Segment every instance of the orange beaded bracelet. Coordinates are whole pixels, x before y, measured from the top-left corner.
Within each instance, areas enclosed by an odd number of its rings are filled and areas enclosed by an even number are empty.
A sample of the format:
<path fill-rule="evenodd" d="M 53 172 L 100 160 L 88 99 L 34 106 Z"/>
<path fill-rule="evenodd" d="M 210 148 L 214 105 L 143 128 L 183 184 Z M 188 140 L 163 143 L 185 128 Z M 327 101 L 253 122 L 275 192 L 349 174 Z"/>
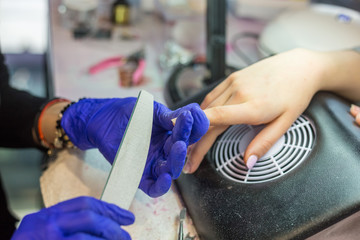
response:
<path fill-rule="evenodd" d="M 44 113 L 46 110 L 47 109 L 54 104 L 60 102 L 70 102 L 69 100 L 60 98 L 56 98 L 48 102 L 42 109 L 38 118 L 37 125 L 37 131 L 38 139 L 41 145 L 46 148 L 54 148 L 54 145 L 51 143 L 47 142 L 45 138 L 41 127 L 44 114 Z"/>

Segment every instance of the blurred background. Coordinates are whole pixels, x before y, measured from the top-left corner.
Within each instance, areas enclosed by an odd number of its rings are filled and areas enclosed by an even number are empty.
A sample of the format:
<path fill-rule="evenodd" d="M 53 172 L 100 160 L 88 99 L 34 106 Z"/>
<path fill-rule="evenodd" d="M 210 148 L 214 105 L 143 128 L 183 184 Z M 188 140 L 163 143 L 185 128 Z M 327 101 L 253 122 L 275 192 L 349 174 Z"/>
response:
<path fill-rule="evenodd" d="M 37 96 L 46 96 L 45 73 L 45 67 L 44 63 L 47 44 L 48 4 L 46 0 L 0 0 L 0 44 L 1 50 L 5 55 L 7 65 L 11 76 L 10 83 L 14 88 L 20 89 L 28 91 Z M 35 149 L 8 149 L 0 148 L 0 166 L 4 187 L 7 193 L 10 207 L 14 212 L 16 216 L 20 219 L 25 215 L 41 208 L 42 204 L 39 182 L 39 178 L 41 173 L 41 163 L 43 159 L 43 153 Z"/>

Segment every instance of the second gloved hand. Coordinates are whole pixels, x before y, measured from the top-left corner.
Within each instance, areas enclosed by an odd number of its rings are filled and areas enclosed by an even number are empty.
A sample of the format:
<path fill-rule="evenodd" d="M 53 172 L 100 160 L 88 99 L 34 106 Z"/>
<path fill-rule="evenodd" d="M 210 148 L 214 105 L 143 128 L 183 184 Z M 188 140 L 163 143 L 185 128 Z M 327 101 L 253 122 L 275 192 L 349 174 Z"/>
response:
<path fill-rule="evenodd" d="M 150 147 L 145 169 L 139 187 L 151 197 L 156 197 L 162 195 L 168 191 L 171 185 L 171 180 L 177 178 L 180 174 L 185 162 L 186 153 L 188 145 L 196 142 L 205 134 L 209 126 L 209 122 L 204 113 L 197 104 L 191 104 L 175 111 L 170 110 L 160 103 L 154 102 L 154 111 L 152 135 Z M 98 148 L 108 161 L 112 164 L 136 102 L 136 98 L 112 99 L 84 99 L 70 106 L 65 112 L 62 119 L 61 124 L 71 141 L 79 148 L 83 150 L 94 148 Z M 178 118 L 174 127 L 171 121 L 172 118 Z"/>
<path fill-rule="evenodd" d="M 64 239 L 73 240 L 77 239 L 92 240 L 98 239 L 115 240 L 130 240 L 131 238 L 127 232 L 120 227 L 123 225 L 129 225 L 133 223 L 135 219 L 134 215 L 130 212 L 120 208 L 115 205 L 89 197 L 78 197 L 57 204 L 51 207 L 42 209 L 38 212 L 25 216 L 21 222 L 20 226 L 14 234 L 11 240 L 59 240 Z"/>

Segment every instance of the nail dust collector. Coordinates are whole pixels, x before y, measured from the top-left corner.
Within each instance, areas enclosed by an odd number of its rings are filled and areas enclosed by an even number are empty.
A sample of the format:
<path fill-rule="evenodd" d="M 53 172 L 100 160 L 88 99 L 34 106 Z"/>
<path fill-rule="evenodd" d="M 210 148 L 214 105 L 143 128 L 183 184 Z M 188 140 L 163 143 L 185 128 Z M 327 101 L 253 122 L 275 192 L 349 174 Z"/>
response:
<path fill-rule="evenodd" d="M 326 93 L 321 93 L 316 95 L 303 115 L 298 118 L 284 136 L 280 138 L 270 151 L 258 161 L 252 170 L 248 171 L 243 160 L 243 153 L 250 141 L 262 127 L 242 125 L 232 126 L 217 139 L 195 174 L 187 175 L 182 174 L 178 180 L 177 184 L 200 237 L 201 240 L 242 239 L 302 239 L 316 235 L 316 239 L 329 239 L 325 237 L 332 227 L 342 228 L 360 209 L 360 129 L 354 122 L 354 118 L 348 113 L 350 104 L 337 96 Z M 197 101 L 201 98 L 196 96 L 186 102 Z M 259 42 L 269 49 L 271 44 L 266 46 L 269 41 Z"/>
<path fill-rule="evenodd" d="M 292 126 L 267 154 L 259 160 L 251 171 L 247 171 L 243 158 L 243 152 L 249 142 L 261 128 L 244 125 L 231 126 L 226 132 L 219 137 L 209 152 L 198 170 L 192 175 L 182 175 L 177 182 L 181 193 L 201 239 L 211 240 L 228 239 L 301 239 L 311 236 L 336 223 L 341 224 L 341 220 L 360 210 L 360 128 L 354 124 L 354 120 L 348 112 L 349 104 L 333 95 L 322 93 L 315 97 L 306 111 Z"/>

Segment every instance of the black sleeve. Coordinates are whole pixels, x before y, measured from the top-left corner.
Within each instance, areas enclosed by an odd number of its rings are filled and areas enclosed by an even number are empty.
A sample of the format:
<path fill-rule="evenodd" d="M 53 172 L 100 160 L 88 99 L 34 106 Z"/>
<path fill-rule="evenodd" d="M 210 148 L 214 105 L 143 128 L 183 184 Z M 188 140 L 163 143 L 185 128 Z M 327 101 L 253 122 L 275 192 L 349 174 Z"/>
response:
<path fill-rule="evenodd" d="M 1 174 L 0 176 L 0 233 L 1 239 L 8 239 L 10 240 L 12 236 L 16 229 L 16 223 L 19 220 L 15 218 L 12 213 L 9 209 L 8 207 L 7 198 L 3 188 L 2 183 Z"/>
<path fill-rule="evenodd" d="M 38 147 L 33 139 L 32 132 L 37 113 L 40 111 L 42 105 L 47 102 L 47 99 L 33 96 L 27 92 L 14 89 L 9 86 L 9 76 L 7 68 L 4 62 L 4 57 L 0 52 L 0 147 Z"/>

